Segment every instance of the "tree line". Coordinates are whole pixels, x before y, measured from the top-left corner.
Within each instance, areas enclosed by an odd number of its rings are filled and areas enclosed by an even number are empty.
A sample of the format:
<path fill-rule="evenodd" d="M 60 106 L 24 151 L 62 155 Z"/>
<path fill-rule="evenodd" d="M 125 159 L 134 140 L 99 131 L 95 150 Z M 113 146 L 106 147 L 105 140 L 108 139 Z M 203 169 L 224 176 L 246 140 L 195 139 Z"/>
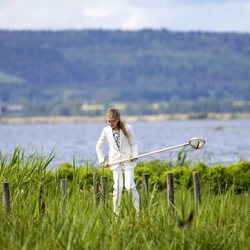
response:
<path fill-rule="evenodd" d="M 22 113 L 26 115 L 45 115 L 62 114 L 66 115 L 81 114 L 87 114 L 81 108 L 82 103 L 95 103 L 105 105 L 116 103 L 125 103 L 129 114 L 138 109 L 143 113 L 202 112 L 250 112 L 250 86 L 250 34 L 230 33 L 184 32 L 171 32 L 165 29 L 159 30 L 146 29 L 137 31 L 77 30 L 55 31 L 14 31 L 0 30 L 0 104 L 20 104 L 24 106 Z M 159 109 L 149 109 L 153 103 L 158 103 Z M 241 101 L 241 105 L 234 104 Z"/>

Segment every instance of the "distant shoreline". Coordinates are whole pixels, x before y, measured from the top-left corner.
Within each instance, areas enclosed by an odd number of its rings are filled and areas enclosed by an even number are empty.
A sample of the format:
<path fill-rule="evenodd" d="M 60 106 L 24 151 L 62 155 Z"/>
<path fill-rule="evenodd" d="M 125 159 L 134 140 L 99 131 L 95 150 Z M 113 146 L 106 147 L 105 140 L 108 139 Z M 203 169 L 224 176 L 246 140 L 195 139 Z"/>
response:
<path fill-rule="evenodd" d="M 215 119 L 219 120 L 242 119 L 250 119 L 250 113 L 213 113 L 199 114 L 193 113 L 195 114 L 170 114 L 148 115 L 124 116 L 123 117 L 125 121 L 130 122 L 142 121 L 149 122 L 167 121 L 174 120 L 181 120 L 204 119 Z M 11 125 L 18 124 L 33 124 L 54 123 L 74 123 L 97 122 L 104 122 L 104 116 L 34 116 L 32 117 L 0 117 L 0 124 L 7 124 Z"/>

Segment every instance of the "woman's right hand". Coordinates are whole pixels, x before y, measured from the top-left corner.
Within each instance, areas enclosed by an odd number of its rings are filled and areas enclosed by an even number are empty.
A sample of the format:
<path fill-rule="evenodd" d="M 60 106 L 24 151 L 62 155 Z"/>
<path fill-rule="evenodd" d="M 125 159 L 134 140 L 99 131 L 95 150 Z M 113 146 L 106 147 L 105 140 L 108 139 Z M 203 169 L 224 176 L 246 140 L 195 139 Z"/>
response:
<path fill-rule="evenodd" d="M 102 163 L 102 167 L 107 168 L 109 168 L 110 167 L 108 163 L 108 161 L 107 163 L 106 161 Z"/>
<path fill-rule="evenodd" d="M 135 156 L 131 156 L 130 159 L 131 162 L 136 162 L 138 158 L 135 158 Z"/>

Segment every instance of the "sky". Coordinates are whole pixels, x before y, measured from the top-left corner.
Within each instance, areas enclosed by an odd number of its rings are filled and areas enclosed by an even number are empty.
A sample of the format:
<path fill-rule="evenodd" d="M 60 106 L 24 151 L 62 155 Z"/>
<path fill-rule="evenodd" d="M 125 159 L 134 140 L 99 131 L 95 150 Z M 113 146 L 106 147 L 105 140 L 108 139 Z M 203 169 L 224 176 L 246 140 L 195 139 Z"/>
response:
<path fill-rule="evenodd" d="M 173 31 L 198 31 L 221 32 L 229 32 L 250 33 L 250 0 L 115 0 L 109 1 L 105 0 L 0 0 L 0 29 L 19 30 L 55 30 L 78 29 L 138 30 L 147 28 L 156 29 L 167 29 Z"/>

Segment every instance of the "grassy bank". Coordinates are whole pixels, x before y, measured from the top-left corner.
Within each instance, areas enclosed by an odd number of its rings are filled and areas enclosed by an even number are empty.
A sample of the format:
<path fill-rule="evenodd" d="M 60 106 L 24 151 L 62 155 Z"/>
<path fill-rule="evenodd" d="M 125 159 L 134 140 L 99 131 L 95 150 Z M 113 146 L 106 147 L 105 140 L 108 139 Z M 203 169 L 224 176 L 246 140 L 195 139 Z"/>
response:
<path fill-rule="evenodd" d="M 163 121 L 176 120 L 202 119 L 216 119 L 220 120 L 237 119 L 250 119 L 250 113 L 220 113 L 204 112 L 206 113 L 201 113 L 179 114 L 170 114 L 148 115 L 124 116 L 124 120 L 128 122 L 144 121 L 151 122 Z M 102 116 L 43 116 L 21 117 L 0 117 L 0 124 L 30 124 L 51 123 L 72 123 L 95 122 L 104 122 L 104 115 Z"/>
<path fill-rule="evenodd" d="M 23 150 L 17 149 L 11 158 L 0 154 L 0 182 L 9 182 L 11 194 L 11 210 L 7 215 L 2 198 L 0 202 L 0 243 L 1 249 L 138 249 L 248 249 L 250 242 L 250 233 L 249 209 L 250 205 L 248 193 L 249 183 L 243 185 L 240 192 L 233 188 L 236 184 L 236 179 L 229 188 L 225 188 L 222 192 L 211 191 L 210 185 L 213 179 L 220 187 L 224 178 L 222 174 L 218 175 L 223 170 L 215 171 L 214 179 L 209 178 L 210 182 L 205 181 L 209 170 L 204 171 L 202 177 L 202 201 L 200 206 L 196 207 L 194 202 L 192 186 L 188 181 L 189 175 L 180 173 L 188 173 L 193 168 L 197 170 L 197 166 L 180 166 L 162 162 L 147 162 L 138 167 L 136 179 L 141 201 L 141 213 L 137 216 L 131 204 L 130 196 L 125 191 L 122 202 L 123 204 L 121 213 L 117 218 L 112 211 L 112 182 L 109 170 L 97 169 L 86 166 L 77 167 L 65 164 L 55 171 L 47 170 L 48 166 L 53 159 L 53 154 L 47 158 L 34 154 L 26 157 Z M 109 183 L 108 194 L 106 202 L 101 201 L 96 207 L 93 196 L 92 172 L 97 172 L 99 176 L 107 174 Z M 175 206 L 174 213 L 169 212 L 165 188 L 161 188 L 161 184 L 156 177 L 165 175 L 169 171 L 174 172 L 176 179 Z M 141 172 L 152 170 L 149 174 L 150 186 L 149 194 L 145 195 L 141 190 Z M 236 163 L 232 168 L 237 168 L 238 174 L 249 175 L 249 163 Z M 63 201 L 60 186 L 60 178 L 68 178 L 68 183 L 66 195 Z M 207 168 L 200 163 L 200 171 Z M 2 197 L 3 191 L 1 187 L 0 193 Z"/>

